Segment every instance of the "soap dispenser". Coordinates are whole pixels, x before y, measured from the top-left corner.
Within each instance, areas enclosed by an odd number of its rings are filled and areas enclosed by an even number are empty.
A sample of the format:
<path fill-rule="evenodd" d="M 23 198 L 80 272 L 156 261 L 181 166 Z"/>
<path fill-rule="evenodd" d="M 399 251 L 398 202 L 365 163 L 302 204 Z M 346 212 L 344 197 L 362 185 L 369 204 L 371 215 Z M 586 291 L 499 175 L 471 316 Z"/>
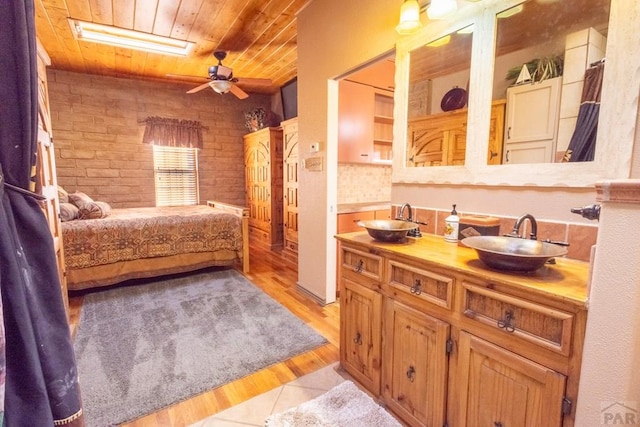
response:
<path fill-rule="evenodd" d="M 450 215 L 445 219 L 445 224 L 444 237 L 446 241 L 451 242 L 457 242 L 459 233 L 459 217 L 456 210 L 456 204 L 452 204 L 453 208 Z"/>

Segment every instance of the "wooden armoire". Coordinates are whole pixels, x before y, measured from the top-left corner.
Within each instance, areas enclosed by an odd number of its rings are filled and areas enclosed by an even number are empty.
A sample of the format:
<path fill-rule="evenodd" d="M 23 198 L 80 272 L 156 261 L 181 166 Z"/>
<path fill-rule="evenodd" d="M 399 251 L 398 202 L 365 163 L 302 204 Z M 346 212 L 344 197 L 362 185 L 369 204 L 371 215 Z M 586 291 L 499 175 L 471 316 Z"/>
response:
<path fill-rule="evenodd" d="M 249 237 L 251 242 L 271 250 L 278 250 L 283 248 L 283 140 L 282 127 L 268 127 L 248 134 L 244 136 L 245 187 L 246 197 L 246 204 L 249 209 Z"/>
<path fill-rule="evenodd" d="M 68 316 L 68 299 L 61 224 L 59 214 L 60 210 L 58 194 L 54 148 L 52 136 L 51 118 L 49 104 L 46 68 L 50 63 L 50 58 L 38 40 L 37 47 L 38 95 L 38 129 L 35 192 L 45 197 L 40 203 L 43 210 L 53 237 L 53 243 L 58 267 L 58 271 L 65 310 Z"/>
<path fill-rule="evenodd" d="M 283 131 L 283 146 L 284 150 L 283 161 L 284 170 L 283 183 L 284 202 L 283 207 L 284 247 L 284 251 L 286 255 L 290 256 L 292 260 L 297 260 L 298 248 L 298 140 L 298 118 L 292 118 L 281 123 Z"/>

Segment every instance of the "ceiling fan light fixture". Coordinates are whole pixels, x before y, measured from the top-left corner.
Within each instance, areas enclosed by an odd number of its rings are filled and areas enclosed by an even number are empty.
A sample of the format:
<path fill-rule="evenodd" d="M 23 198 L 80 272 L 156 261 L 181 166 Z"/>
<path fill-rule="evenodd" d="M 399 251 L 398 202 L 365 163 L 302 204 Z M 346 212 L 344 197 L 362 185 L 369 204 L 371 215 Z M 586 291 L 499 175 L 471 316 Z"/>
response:
<path fill-rule="evenodd" d="M 414 33 L 419 30 L 422 26 L 420 19 L 420 8 L 417 0 L 405 0 L 401 7 L 399 24 L 396 27 L 396 31 L 401 35 L 405 35 Z"/>
<path fill-rule="evenodd" d="M 233 84 L 232 82 L 225 80 L 214 80 L 209 83 L 212 89 L 216 92 L 220 94 L 223 94 L 229 92 Z"/>
<path fill-rule="evenodd" d="M 433 20 L 442 19 L 451 14 L 457 11 L 457 5 L 456 0 L 432 0 L 430 4 L 427 9 L 427 14 L 429 19 Z"/>
<path fill-rule="evenodd" d="M 159 53 L 180 56 L 186 56 L 192 48 L 194 43 L 186 41 L 125 29 L 117 27 L 82 21 L 75 19 L 68 18 L 68 22 L 74 36 L 77 40 L 81 40 L 154 53 Z"/>

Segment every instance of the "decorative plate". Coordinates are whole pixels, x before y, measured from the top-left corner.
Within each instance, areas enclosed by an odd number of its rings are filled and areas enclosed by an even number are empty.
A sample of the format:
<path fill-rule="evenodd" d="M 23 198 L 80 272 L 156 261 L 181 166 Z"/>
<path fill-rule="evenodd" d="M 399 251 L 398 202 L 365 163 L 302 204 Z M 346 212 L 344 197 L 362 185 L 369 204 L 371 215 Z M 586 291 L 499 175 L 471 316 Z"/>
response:
<path fill-rule="evenodd" d="M 467 91 L 464 89 L 456 86 L 447 92 L 443 97 L 441 103 L 441 109 L 444 111 L 450 111 L 459 109 L 464 107 L 467 103 Z"/>

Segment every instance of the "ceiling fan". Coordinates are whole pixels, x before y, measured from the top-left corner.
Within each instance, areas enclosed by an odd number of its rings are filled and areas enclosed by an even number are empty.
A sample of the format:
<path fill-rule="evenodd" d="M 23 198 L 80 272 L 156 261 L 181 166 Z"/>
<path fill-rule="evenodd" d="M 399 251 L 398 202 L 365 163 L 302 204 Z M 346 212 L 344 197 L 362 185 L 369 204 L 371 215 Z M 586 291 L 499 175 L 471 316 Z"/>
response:
<path fill-rule="evenodd" d="M 228 54 L 224 51 L 215 51 L 213 54 L 218 61 L 217 65 L 210 66 L 208 70 L 208 77 L 209 81 L 190 90 L 186 93 L 194 93 L 204 89 L 210 87 L 216 92 L 222 94 L 230 92 L 240 99 L 244 99 L 249 96 L 246 92 L 236 85 L 236 83 L 259 84 L 271 85 L 271 79 L 240 79 L 233 76 L 232 69 L 223 65 L 222 62 Z"/>

